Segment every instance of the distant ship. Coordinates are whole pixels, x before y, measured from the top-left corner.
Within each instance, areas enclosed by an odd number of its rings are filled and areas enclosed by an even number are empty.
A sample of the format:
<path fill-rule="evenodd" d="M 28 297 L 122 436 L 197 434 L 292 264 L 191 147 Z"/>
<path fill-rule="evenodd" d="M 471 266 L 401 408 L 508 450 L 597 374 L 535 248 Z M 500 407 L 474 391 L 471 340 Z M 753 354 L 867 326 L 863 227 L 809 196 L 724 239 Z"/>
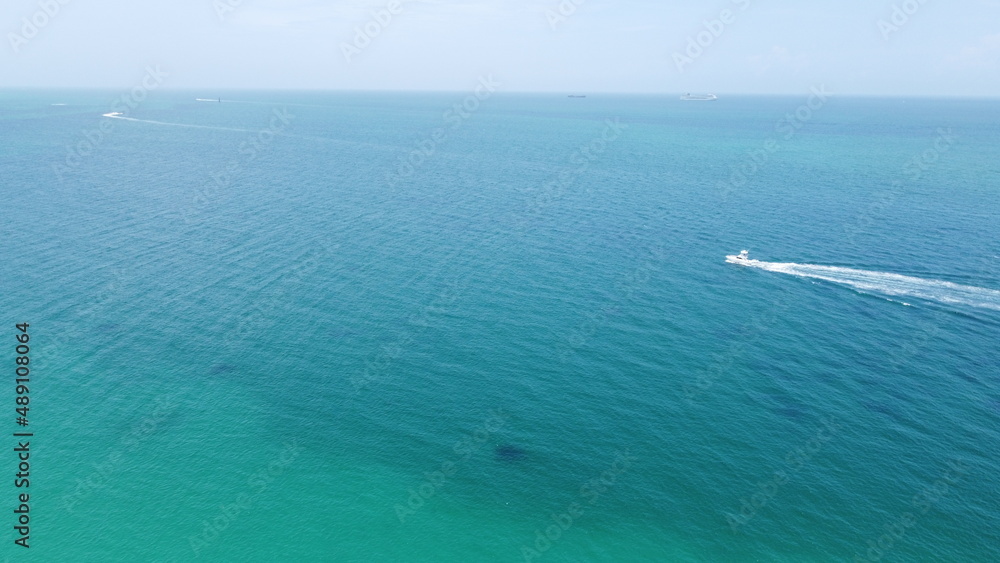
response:
<path fill-rule="evenodd" d="M 680 99 L 687 101 L 714 101 L 719 98 L 714 94 L 693 94 L 687 93 L 682 95 Z"/>
<path fill-rule="evenodd" d="M 586 95 L 570 95 L 567 97 L 572 98 L 586 98 Z"/>

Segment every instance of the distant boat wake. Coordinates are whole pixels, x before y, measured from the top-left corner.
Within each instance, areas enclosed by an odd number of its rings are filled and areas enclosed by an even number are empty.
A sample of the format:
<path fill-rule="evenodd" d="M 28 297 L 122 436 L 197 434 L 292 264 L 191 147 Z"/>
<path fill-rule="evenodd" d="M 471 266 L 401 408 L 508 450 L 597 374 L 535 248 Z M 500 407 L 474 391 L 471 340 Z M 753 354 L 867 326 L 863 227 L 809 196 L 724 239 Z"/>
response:
<path fill-rule="evenodd" d="M 259 134 L 265 130 L 257 129 L 259 130 L 213 126 L 179 123 L 164 122 L 160 121 L 140 119 L 129 117 L 120 112 L 102 113 L 102 117 L 124 120 L 132 122 L 166 126 L 213 130 L 230 131 L 244 133 Z M 315 136 L 300 135 L 296 135 L 281 131 L 271 131 L 273 135 L 285 137 L 295 138 L 325 142 L 340 143 L 352 145 L 359 144 L 354 142 Z M 253 102 L 229 102 L 232 103 L 255 103 Z"/>
<path fill-rule="evenodd" d="M 790 263 L 767 262 L 758 260 L 738 260 L 728 259 L 729 262 L 773 272 L 826 281 L 849 286 L 862 291 L 871 292 L 900 297 L 913 297 L 948 304 L 958 304 L 1000 311 L 1000 291 L 984 288 L 962 285 L 940 280 L 931 280 L 885 272 L 870 271 L 830 266 Z"/>
<path fill-rule="evenodd" d="M 164 122 L 151 120 L 143 120 L 124 116 L 119 112 L 110 112 L 112 113 L 102 114 L 103 117 L 118 119 L 135 122 L 167 126 L 217 130 L 240 132 L 253 133 L 256 131 L 245 129 L 211 126 L 188 124 Z"/>

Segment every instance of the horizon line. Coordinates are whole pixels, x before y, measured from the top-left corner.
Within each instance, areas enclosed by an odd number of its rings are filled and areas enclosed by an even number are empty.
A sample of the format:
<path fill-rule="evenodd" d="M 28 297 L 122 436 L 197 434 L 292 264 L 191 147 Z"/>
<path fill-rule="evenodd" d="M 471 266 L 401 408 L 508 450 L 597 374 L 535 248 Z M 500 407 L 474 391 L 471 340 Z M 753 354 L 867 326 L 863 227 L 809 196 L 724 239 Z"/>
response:
<path fill-rule="evenodd" d="M 582 90 L 512 90 L 496 92 L 492 95 L 510 94 L 531 95 L 578 95 L 591 96 L 606 95 L 629 96 L 673 96 L 693 92 L 735 97 L 793 97 L 802 95 L 806 92 L 751 92 L 678 90 L 674 91 L 625 91 L 603 90 L 592 91 Z M 395 89 L 319 88 L 221 87 L 217 88 L 192 86 L 190 87 L 161 87 L 156 90 L 166 92 L 200 92 L 207 96 L 209 92 L 231 92 L 242 91 L 265 92 L 355 93 L 420 93 L 465 94 L 468 90 L 436 89 Z M 1000 94 L 939 94 L 917 93 L 868 93 L 860 92 L 840 93 L 832 92 L 829 96 L 841 98 L 913 98 L 936 99 L 969 99 L 1000 100 Z M 133 86 L 46 86 L 24 85 L 0 85 L 0 91 L 21 90 L 44 90 L 117 91 Z"/>

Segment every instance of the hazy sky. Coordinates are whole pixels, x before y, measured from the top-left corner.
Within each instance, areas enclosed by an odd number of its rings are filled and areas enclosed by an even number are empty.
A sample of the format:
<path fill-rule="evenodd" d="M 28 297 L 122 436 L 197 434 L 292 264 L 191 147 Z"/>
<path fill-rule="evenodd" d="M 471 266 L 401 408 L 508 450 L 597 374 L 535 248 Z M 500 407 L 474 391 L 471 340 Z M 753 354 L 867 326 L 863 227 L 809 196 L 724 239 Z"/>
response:
<path fill-rule="evenodd" d="M 715 0 L 704 2 L 668 0 L 411 0 L 400 3 L 375 0 L 4 0 L 0 15 L 4 43 L 0 52 L 0 86 L 128 87 L 138 84 L 149 65 L 169 73 L 163 88 L 236 88 L 468 90 L 480 76 L 492 75 L 508 91 L 676 93 L 691 92 L 799 94 L 820 83 L 836 94 L 1000 96 L 1000 0 Z M 371 12 L 380 10 L 392 17 L 383 25 Z M 357 36 L 366 26 L 372 36 Z"/>

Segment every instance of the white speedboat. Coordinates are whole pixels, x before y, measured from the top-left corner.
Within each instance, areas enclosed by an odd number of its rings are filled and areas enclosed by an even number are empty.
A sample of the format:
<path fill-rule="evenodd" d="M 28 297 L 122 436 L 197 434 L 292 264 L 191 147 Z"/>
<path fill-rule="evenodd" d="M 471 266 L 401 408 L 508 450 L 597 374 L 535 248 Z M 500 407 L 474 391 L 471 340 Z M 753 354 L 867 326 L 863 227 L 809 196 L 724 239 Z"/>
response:
<path fill-rule="evenodd" d="M 749 265 L 758 261 L 749 258 L 748 254 L 748 250 L 743 250 L 737 255 L 727 255 L 725 260 L 729 263 L 745 265 Z"/>

